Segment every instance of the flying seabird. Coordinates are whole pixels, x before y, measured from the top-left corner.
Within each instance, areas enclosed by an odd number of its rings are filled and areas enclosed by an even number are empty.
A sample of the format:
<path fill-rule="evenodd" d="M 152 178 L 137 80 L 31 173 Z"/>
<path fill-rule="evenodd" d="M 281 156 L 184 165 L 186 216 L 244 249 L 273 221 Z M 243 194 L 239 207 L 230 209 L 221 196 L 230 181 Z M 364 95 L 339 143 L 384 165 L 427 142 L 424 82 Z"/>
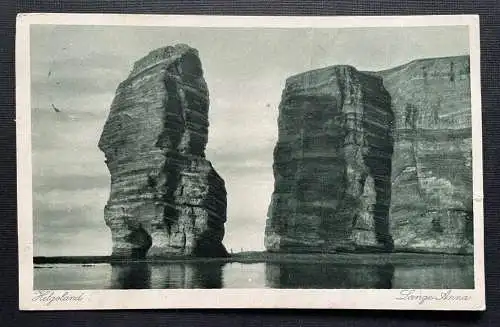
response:
<path fill-rule="evenodd" d="M 51 105 L 55 112 L 59 113 L 60 112 L 62 111 L 53 105 L 55 104 L 51 104 Z"/>

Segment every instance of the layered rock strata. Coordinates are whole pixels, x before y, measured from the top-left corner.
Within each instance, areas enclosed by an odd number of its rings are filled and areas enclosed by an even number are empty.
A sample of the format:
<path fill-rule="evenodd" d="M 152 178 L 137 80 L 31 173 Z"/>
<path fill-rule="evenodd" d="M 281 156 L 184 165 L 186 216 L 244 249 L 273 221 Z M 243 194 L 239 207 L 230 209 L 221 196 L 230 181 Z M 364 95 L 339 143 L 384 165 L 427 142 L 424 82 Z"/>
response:
<path fill-rule="evenodd" d="M 411 250 L 454 253 L 463 253 L 472 252 L 472 146 L 470 80 L 469 56 L 453 57 L 419 60 L 400 67 L 377 73 L 383 78 L 385 87 L 391 95 L 393 110 L 395 114 L 395 148 L 392 164 L 392 180 L 391 229 L 397 248 L 404 250 Z"/>
<path fill-rule="evenodd" d="M 265 246 L 270 251 L 314 252 L 323 251 L 352 250 L 354 244 L 354 228 L 367 220 L 371 222 L 375 232 L 368 235 L 358 234 L 362 242 L 374 242 L 386 249 L 392 249 L 392 239 L 389 232 L 388 218 L 391 194 L 390 180 L 393 145 L 393 126 L 394 118 L 389 95 L 383 86 L 381 78 L 360 72 L 349 66 L 337 66 L 303 73 L 287 79 L 279 110 L 278 127 L 279 131 L 278 142 L 274 151 L 274 166 L 275 188 L 269 210 L 266 229 Z"/>
<path fill-rule="evenodd" d="M 226 194 L 224 182 L 205 157 L 205 147 L 207 143 L 209 96 L 197 50 L 182 44 L 156 49 L 136 62 L 128 78 L 119 85 L 99 142 L 99 148 L 104 152 L 111 177 L 111 189 L 109 199 L 104 210 L 105 221 L 111 230 L 113 243 L 112 256 L 131 258 L 180 255 L 195 256 L 223 256 L 228 255 L 222 243 L 226 218 Z"/>
<path fill-rule="evenodd" d="M 364 247 L 390 250 L 394 245 L 397 250 L 456 253 L 470 252 L 472 248 L 472 180 L 469 61 L 467 56 L 414 61 L 404 66 L 380 72 L 360 72 L 349 66 L 334 66 L 297 75 L 288 79 L 282 97 L 278 123 L 279 135 L 274 154 L 275 189 L 269 209 L 266 230 L 265 244 L 268 251 L 296 252 L 323 252 L 360 249 Z"/>

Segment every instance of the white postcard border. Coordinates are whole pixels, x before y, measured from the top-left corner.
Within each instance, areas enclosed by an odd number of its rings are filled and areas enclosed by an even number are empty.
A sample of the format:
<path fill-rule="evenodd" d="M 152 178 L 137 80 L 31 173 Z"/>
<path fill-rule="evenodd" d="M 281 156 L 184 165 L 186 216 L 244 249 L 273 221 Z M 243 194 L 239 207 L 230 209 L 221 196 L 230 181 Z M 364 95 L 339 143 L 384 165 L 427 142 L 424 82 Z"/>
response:
<path fill-rule="evenodd" d="M 361 16 L 323 17 L 217 16 L 149 15 L 95 14 L 57 14 L 36 13 L 18 15 L 16 30 L 16 120 L 19 265 L 19 306 L 21 310 L 146 309 L 191 308 L 280 308 L 434 310 L 485 310 L 484 251 L 482 156 L 482 132 L 481 115 L 479 17 L 475 15 L 405 16 Z M 444 26 L 465 25 L 469 27 L 472 114 L 474 241 L 474 268 L 475 288 L 471 290 L 445 290 L 423 289 L 411 290 L 341 289 L 226 289 L 102 290 L 33 291 L 33 240 L 31 147 L 29 27 L 35 24 L 71 25 L 191 26 L 202 27 L 276 27 L 297 28 L 312 27 L 316 28 L 422 26 Z"/>

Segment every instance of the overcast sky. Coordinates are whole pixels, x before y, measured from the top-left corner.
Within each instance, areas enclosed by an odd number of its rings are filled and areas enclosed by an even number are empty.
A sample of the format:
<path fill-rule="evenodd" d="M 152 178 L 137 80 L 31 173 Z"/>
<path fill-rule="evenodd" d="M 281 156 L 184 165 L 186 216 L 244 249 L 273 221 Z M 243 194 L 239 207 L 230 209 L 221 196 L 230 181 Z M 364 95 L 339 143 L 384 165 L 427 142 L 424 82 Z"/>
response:
<path fill-rule="evenodd" d="M 185 43 L 198 49 L 210 94 L 210 124 L 207 157 L 225 180 L 228 194 L 228 218 L 224 242 L 228 250 L 262 250 L 267 209 L 273 189 L 272 155 L 277 136 L 277 109 L 285 79 L 291 75 L 311 69 L 338 64 L 350 64 L 361 70 L 380 70 L 403 64 L 414 59 L 468 54 L 468 32 L 466 27 L 365 28 L 347 29 L 228 29 L 154 27 L 62 26 L 38 25 L 31 28 L 32 121 L 35 255 L 108 255 L 111 250 L 110 233 L 104 222 L 103 209 L 109 193 L 109 174 L 97 145 L 117 85 L 126 78 L 134 62 L 156 48 L 179 43 Z M 52 103 L 63 112 L 57 114 L 50 108 Z"/>

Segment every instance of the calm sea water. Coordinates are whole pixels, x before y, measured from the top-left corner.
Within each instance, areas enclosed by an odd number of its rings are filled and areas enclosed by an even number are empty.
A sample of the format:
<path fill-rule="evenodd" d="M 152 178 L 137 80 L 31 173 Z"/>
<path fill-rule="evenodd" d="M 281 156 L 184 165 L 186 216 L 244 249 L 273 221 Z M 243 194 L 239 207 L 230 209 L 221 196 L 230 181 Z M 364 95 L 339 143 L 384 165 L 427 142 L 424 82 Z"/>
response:
<path fill-rule="evenodd" d="M 388 288 L 405 289 L 410 288 L 449 289 L 474 288 L 473 267 L 470 265 L 430 265 L 426 266 L 360 265 L 346 265 L 318 263 L 256 263 L 252 264 L 204 262 L 206 263 L 177 263 L 157 264 L 145 263 L 80 265 L 82 264 L 58 264 L 36 265 L 34 271 L 34 289 L 41 289 L 158 289 L 181 288 L 376 288 Z"/>

